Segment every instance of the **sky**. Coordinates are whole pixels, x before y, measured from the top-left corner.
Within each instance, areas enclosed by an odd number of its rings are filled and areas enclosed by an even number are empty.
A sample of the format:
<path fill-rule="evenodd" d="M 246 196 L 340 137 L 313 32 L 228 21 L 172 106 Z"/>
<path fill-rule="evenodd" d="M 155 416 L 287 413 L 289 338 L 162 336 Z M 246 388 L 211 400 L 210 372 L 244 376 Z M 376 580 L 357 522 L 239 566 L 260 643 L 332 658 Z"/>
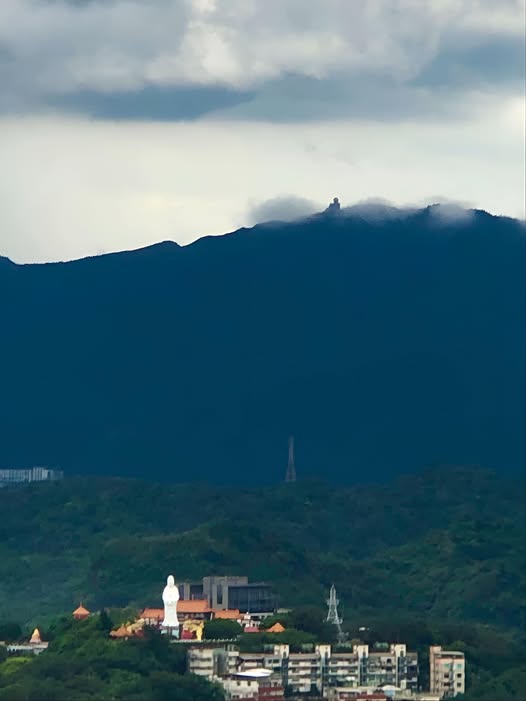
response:
<path fill-rule="evenodd" d="M 401 206 L 450 201 L 524 219 L 525 82 L 525 0 L 0 0 L 0 253 L 20 263 L 70 259 L 143 246 L 170 238 L 184 245 L 204 235 L 221 234 L 268 219 L 289 219 L 321 209 L 336 195 L 344 205 L 379 198 Z"/>

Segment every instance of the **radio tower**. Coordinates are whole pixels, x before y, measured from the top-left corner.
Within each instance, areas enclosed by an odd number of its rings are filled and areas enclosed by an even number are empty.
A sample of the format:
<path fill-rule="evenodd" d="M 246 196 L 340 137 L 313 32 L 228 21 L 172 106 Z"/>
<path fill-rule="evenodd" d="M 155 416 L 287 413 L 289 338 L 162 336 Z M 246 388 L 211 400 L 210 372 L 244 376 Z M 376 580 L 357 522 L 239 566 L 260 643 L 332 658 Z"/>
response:
<path fill-rule="evenodd" d="M 326 622 L 337 627 L 337 638 L 340 643 L 344 642 L 347 637 L 342 628 L 341 625 L 343 618 L 339 617 L 337 608 L 339 601 L 336 594 L 336 590 L 334 585 L 332 585 L 330 591 L 330 595 L 326 602 L 328 606 L 328 612 Z"/>
<path fill-rule="evenodd" d="M 288 463 L 285 478 L 285 482 L 296 482 L 296 471 L 294 457 L 294 437 L 290 436 L 288 442 Z"/>

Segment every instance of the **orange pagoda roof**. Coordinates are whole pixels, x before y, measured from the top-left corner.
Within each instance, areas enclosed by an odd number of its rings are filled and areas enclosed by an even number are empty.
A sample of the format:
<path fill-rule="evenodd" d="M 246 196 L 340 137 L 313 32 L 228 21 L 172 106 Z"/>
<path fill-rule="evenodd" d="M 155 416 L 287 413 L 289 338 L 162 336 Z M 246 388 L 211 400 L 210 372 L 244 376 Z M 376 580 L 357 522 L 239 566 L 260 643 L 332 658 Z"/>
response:
<path fill-rule="evenodd" d="M 124 625 L 122 625 L 117 629 L 115 630 L 110 632 L 110 636 L 113 638 L 125 638 L 130 637 L 130 633 Z"/>
<path fill-rule="evenodd" d="M 268 628 L 266 632 L 271 633 L 281 633 L 285 631 L 285 627 L 278 621 L 269 628 Z"/>
<path fill-rule="evenodd" d="M 74 611 L 72 615 L 76 618 L 84 618 L 89 617 L 90 613 L 81 603 L 78 608 Z"/>

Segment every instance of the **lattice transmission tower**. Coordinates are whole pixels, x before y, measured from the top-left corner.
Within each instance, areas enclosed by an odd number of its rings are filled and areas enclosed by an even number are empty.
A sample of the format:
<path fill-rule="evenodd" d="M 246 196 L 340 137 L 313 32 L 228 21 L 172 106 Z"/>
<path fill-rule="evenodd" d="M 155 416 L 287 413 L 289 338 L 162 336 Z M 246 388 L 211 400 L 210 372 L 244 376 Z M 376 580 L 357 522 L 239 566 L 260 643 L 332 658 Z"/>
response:
<path fill-rule="evenodd" d="M 290 436 L 288 442 L 288 461 L 285 478 L 285 482 L 296 482 L 296 473 L 294 453 L 294 437 Z"/>
<path fill-rule="evenodd" d="M 347 636 L 344 632 L 341 626 L 343 618 L 339 616 L 337 608 L 340 600 L 337 598 L 335 586 L 332 584 L 330 591 L 329 599 L 326 600 L 328 607 L 326 622 L 337 627 L 337 636 L 338 642 L 342 643 L 346 640 Z"/>

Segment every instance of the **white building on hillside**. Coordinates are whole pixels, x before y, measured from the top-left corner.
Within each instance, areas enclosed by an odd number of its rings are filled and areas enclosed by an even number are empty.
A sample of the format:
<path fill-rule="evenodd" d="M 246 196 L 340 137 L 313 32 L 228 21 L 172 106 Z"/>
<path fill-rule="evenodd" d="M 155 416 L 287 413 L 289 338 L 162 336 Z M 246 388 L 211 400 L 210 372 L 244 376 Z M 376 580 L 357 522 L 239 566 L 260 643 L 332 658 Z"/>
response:
<path fill-rule="evenodd" d="M 465 657 L 463 652 L 443 650 L 441 646 L 431 646 L 429 658 L 430 662 L 430 692 L 439 694 L 440 698 L 451 698 L 459 694 L 465 693 Z"/>

